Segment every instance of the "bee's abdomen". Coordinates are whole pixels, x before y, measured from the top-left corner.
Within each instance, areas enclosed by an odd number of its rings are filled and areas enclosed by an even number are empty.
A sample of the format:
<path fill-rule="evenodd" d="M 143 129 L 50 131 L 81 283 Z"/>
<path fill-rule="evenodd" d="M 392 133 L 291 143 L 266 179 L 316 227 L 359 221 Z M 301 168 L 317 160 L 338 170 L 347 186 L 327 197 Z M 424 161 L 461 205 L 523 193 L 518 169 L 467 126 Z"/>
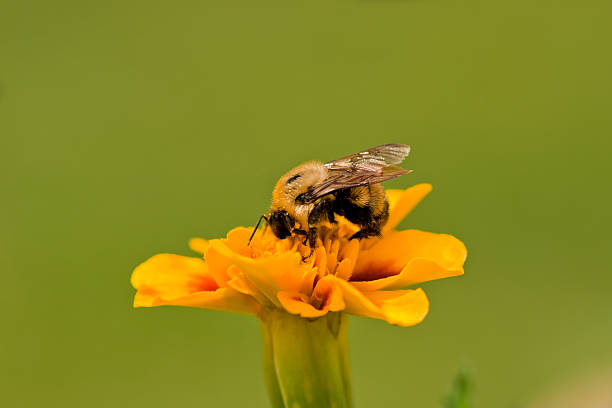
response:
<path fill-rule="evenodd" d="M 373 228 L 378 229 L 384 225 L 388 218 L 388 203 L 382 186 L 378 184 L 372 184 L 340 190 L 335 194 L 336 198 L 334 208 L 335 212 L 346 217 L 351 222 L 363 226 L 368 225 Z"/>
<path fill-rule="evenodd" d="M 386 196 L 383 187 L 379 184 L 372 184 L 368 185 L 359 186 L 348 189 L 345 193 L 347 201 L 356 206 L 369 209 L 372 215 L 377 215 L 383 211 L 386 200 Z"/>
<path fill-rule="evenodd" d="M 360 207 L 367 207 L 371 200 L 370 185 L 365 185 L 356 187 L 348 189 L 346 199 L 351 203 L 356 205 Z"/>

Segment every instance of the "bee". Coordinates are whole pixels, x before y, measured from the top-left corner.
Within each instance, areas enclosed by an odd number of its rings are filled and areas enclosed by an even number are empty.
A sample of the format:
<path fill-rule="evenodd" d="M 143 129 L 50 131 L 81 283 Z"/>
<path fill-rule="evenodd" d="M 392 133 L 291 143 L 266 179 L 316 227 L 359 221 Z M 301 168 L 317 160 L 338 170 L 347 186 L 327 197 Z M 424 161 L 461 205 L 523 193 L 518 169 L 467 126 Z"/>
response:
<path fill-rule="evenodd" d="M 303 259 L 308 259 L 313 253 L 321 224 L 326 222 L 336 224 L 335 215 L 343 216 L 352 223 L 361 228 L 348 239 L 360 239 L 379 236 L 389 217 L 389 204 L 383 188 L 380 183 L 413 172 L 397 166 L 410 153 L 410 146 L 402 144 L 385 144 L 326 163 L 311 161 L 299 165 L 282 176 L 276 184 L 272 194 L 272 203 L 268 213 L 261 216 L 249 240 L 250 243 L 262 219 L 266 220 L 274 235 L 280 239 L 298 235 L 304 238 L 303 243 L 309 245 L 311 253 Z"/>

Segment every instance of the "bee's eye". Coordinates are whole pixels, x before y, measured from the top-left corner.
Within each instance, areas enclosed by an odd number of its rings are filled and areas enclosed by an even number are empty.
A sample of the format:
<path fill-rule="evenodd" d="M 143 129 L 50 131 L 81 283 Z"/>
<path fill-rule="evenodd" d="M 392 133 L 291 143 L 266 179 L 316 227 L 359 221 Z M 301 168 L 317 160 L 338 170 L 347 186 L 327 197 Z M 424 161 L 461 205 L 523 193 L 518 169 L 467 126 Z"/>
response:
<path fill-rule="evenodd" d="M 276 212 L 271 215 L 269 220 L 269 224 L 275 236 L 280 239 L 283 239 L 291 235 L 291 231 L 293 227 L 294 222 L 291 216 L 289 216 L 285 210 Z"/>
<path fill-rule="evenodd" d="M 286 184 L 288 185 L 300 178 L 302 176 L 299 174 L 297 174 L 292 176 L 287 180 Z"/>

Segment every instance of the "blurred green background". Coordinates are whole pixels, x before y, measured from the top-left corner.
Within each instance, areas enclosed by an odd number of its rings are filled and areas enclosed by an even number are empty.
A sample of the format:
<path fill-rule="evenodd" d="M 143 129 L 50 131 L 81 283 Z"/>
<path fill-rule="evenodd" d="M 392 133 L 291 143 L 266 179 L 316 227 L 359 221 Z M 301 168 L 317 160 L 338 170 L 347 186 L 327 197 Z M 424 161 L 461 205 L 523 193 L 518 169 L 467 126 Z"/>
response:
<path fill-rule="evenodd" d="M 18 407 L 209 407 L 268 406 L 262 376 L 259 324 L 252 317 L 186 308 L 132 309 L 131 269 L 158 251 L 190 254 L 186 241 L 193 236 L 218 237 L 236 225 L 252 225 L 268 205 L 274 181 L 293 165 L 309 159 L 330 160 L 380 143 L 408 143 L 414 147 L 406 166 L 416 170 L 413 175 L 387 183 L 387 187 L 405 187 L 420 182 L 432 182 L 435 190 L 401 225 L 456 235 L 469 247 L 465 276 L 424 285 L 432 303 L 429 317 L 415 328 L 398 328 L 379 321 L 351 318 L 350 334 L 355 398 L 358 407 L 437 407 L 459 368 L 467 365 L 474 376 L 479 407 L 523 407 L 563 382 L 612 366 L 611 226 L 612 122 L 611 6 L 605 1 L 366 0 L 150 2 L 87 2 L 61 1 L 3 2 L 0 14 L 0 146 L 1 150 L 0 263 L 2 271 L 0 405 Z"/>

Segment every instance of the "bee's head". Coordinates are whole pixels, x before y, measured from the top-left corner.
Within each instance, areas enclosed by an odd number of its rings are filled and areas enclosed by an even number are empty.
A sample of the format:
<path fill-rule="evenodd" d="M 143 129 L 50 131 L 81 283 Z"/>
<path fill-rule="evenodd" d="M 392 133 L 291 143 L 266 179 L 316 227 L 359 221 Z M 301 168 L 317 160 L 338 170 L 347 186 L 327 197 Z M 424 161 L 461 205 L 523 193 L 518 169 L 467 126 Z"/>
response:
<path fill-rule="evenodd" d="M 250 244 L 259 226 L 262 219 L 266 220 L 266 221 L 271 228 L 275 236 L 280 239 L 283 239 L 291 235 L 295 222 L 294 218 L 289 215 L 286 210 L 274 210 L 267 214 L 261 215 L 249 239 L 248 244 Z"/>
<path fill-rule="evenodd" d="M 295 220 L 284 210 L 276 210 L 271 213 L 268 219 L 268 222 L 275 236 L 280 239 L 284 239 L 291 235 L 295 222 Z"/>

